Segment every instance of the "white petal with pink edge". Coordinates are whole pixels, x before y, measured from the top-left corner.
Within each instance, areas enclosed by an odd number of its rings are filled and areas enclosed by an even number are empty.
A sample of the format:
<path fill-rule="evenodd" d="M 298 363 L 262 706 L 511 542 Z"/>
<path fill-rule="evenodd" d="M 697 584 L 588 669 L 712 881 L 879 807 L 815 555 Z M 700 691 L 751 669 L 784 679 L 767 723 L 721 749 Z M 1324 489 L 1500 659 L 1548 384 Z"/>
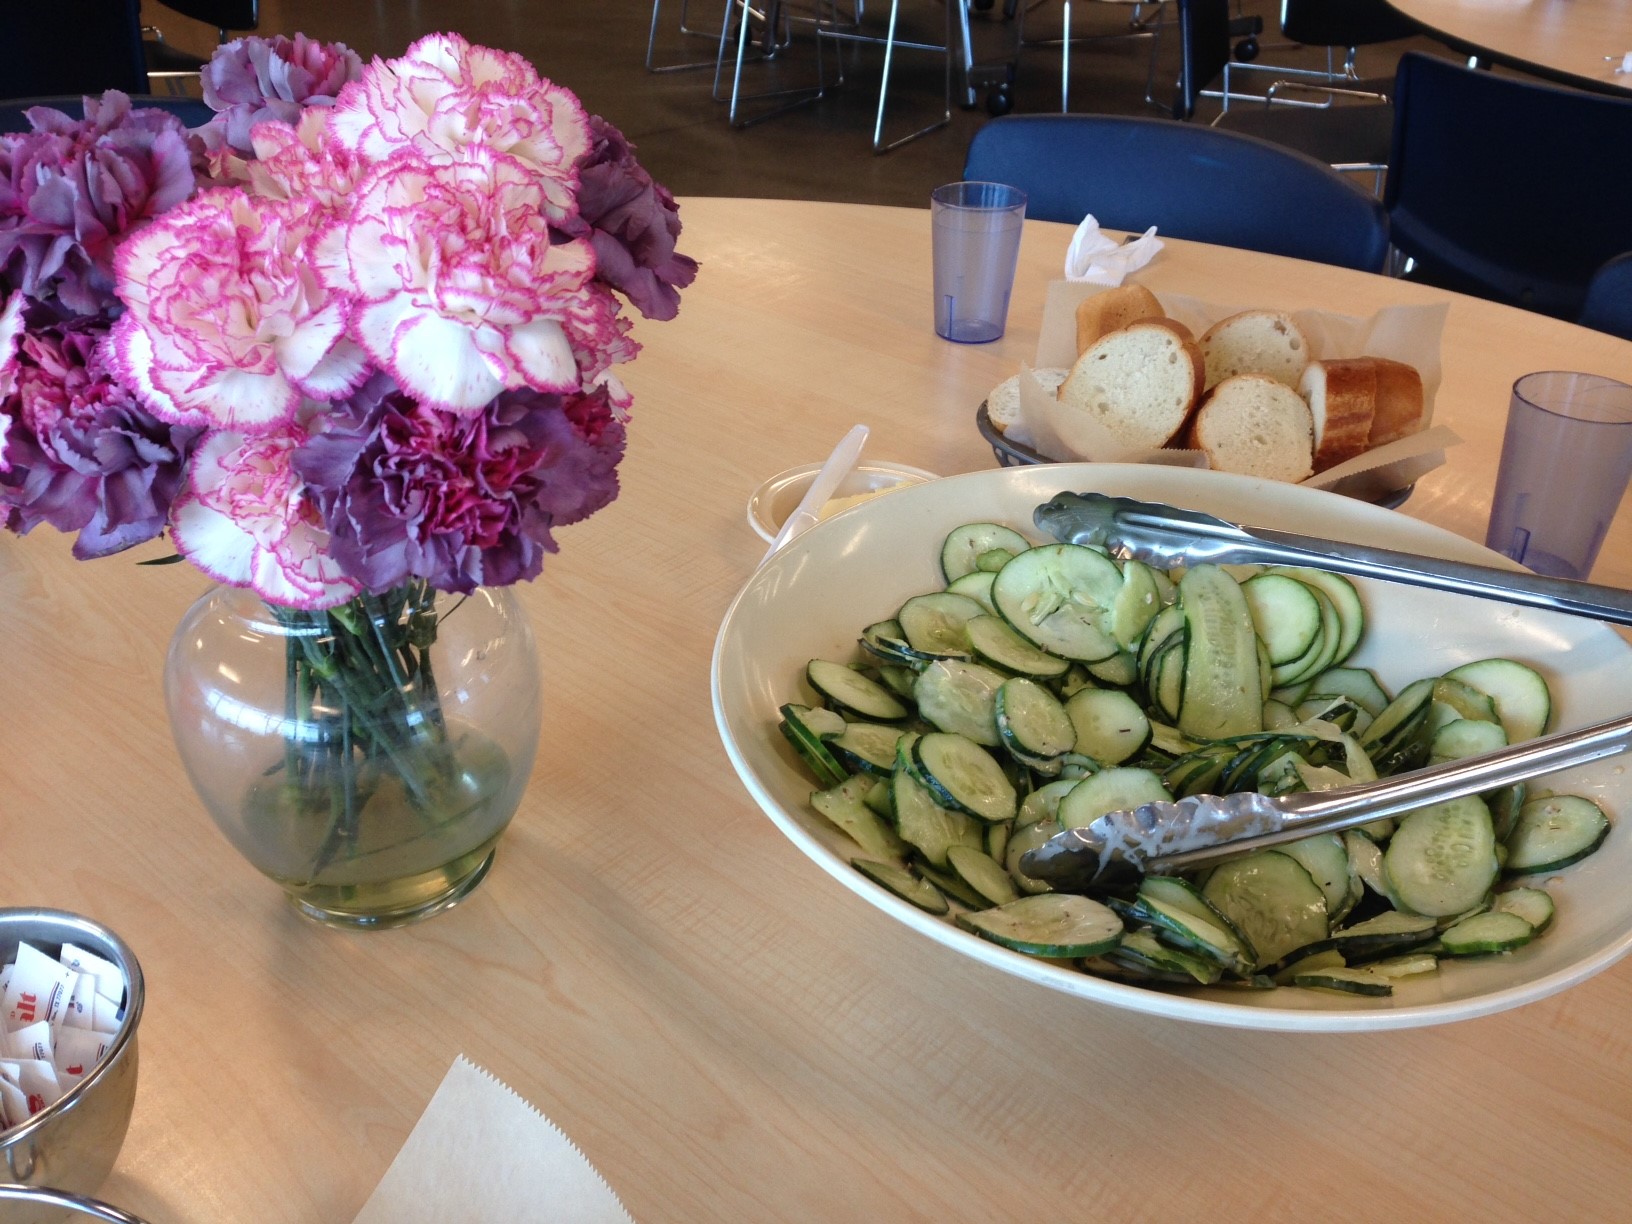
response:
<path fill-rule="evenodd" d="M 428 406 L 458 411 L 477 411 L 491 401 L 506 385 L 498 362 L 482 351 L 476 333 L 466 325 L 417 308 L 411 295 L 401 294 L 381 302 L 361 305 L 353 317 L 352 328 L 363 348 L 409 392 Z"/>
<path fill-rule="evenodd" d="M 522 373 L 526 385 L 542 391 L 566 392 L 578 389 L 580 379 L 571 344 L 561 324 L 553 320 L 541 319 L 508 329 L 504 334 L 507 358 Z"/>

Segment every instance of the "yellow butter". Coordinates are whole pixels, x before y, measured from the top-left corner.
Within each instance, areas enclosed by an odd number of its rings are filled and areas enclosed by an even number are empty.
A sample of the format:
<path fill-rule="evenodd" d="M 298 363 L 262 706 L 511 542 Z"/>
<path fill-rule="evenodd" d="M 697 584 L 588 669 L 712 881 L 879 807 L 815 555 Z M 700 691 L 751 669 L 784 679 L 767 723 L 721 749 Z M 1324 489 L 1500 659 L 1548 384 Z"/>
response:
<path fill-rule="evenodd" d="M 852 495 L 830 499 L 818 510 L 818 519 L 822 520 L 851 507 L 873 499 L 902 487 L 903 482 Z"/>

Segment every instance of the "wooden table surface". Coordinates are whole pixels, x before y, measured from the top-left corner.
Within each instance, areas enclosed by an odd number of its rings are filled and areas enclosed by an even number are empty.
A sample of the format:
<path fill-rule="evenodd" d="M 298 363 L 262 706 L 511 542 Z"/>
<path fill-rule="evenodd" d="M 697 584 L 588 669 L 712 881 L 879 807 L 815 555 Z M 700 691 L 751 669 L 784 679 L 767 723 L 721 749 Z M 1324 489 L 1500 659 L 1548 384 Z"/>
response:
<path fill-rule="evenodd" d="M 126 1146 L 102 1196 L 159 1224 L 350 1220 L 386 1169 L 456 1054 L 485 1066 L 561 1125 L 642 1221 L 1505 1221 L 1626 1219 L 1632 1186 L 1632 961 L 1542 1003 L 1454 1026 L 1362 1035 L 1287 1035 L 1202 1027 L 1103 1008 L 989 971 L 899 925 L 826 877 L 764 818 L 732 773 L 711 721 L 707 667 L 719 617 L 764 550 L 743 519 L 747 494 L 767 474 L 821 457 L 853 422 L 872 424 L 869 453 L 953 474 L 994 464 L 972 425 L 976 403 L 1033 352 L 1045 282 L 1058 273 L 1070 230 L 1028 224 L 1008 337 L 966 348 L 937 340 L 930 325 L 928 210 L 694 198 L 684 203 L 685 244 L 704 266 L 675 323 L 637 329 L 646 351 L 628 371 L 637 402 L 621 499 L 562 538 L 562 552 L 523 594 L 542 643 L 546 701 L 538 771 L 490 876 L 464 905 L 421 925 L 389 933 L 343 934 L 308 925 L 216 833 L 192 795 L 166 730 L 160 680 L 167 637 L 205 581 L 189 569 L 74 562 L 58 536 L 0 537 L 0 633 L 3 904 L 58 906 L 96 916 L 132 943 L 148 977 L 140 1091 Z M 1481 538 L 1509 387 L 1520 373 L 1555 367 L 1632 377 L 1632 343 L 1460 297 L 1448 313 L 1439 415 L 1468 439 L 1420 486 L 1403 511 Z M 1140 277 L 1153 288 L 1243 304 L 1366 311 L 1446 295 L 1363 274 L 1175 241 Z M 1596 576 L 1632 585 L 1632 533 L 1623 514 Z"/>
<path fill-rule="evenodd" d="M 1632 50 L 1632 0 L 1387 0 L 1392 7 L 1425 26 L 1460 51 L 1580 87 L 1605 92 L 1632 92 L 1632 73 L 1616 73 L 1624 56 Z"/>

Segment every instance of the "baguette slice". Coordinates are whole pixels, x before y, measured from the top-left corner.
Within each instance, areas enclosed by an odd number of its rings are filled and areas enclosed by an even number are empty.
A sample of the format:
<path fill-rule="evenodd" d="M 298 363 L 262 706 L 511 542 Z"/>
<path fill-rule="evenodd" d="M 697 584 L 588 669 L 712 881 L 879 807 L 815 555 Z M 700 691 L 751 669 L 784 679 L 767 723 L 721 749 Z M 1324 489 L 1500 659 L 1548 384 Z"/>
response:
<path fill-rule="evenodd" d="M 1319 473 L 1368 450 L 1377 395 L 1376 361 L 1370 357 L 1310 362 L 1300 379 L 1299 390 L 1311 410 L 1314 441 L 1313 469 Z"/>
<path fill-rule="evenodd" d="M 1235 314 L 1213 325 L 1198 341 L 1206 364 L 1206 387 L 1210 389 L 1227 378 L 1246 373 L 1266 375 L 1295 390 L 1310 358 L 1310 344 L 1289 314 L 1271 310 L 1249 310 Z"/>
<path fill-rule="evenodd" d="M 1206 454 L 1212 469 L 1290 482 L 1302 481 L 1312 475 L 1313 431 L 1310 409 L 1301 396 L 1283 383 L 1263 375 L 1249 374 L 1229 377 L 1212 390 L 1196 414 L 1190 430 L 1190 445 Z"/>
<path fill-rule="evenodd" d="M 1141 285 L 1131 284 L 1109 289 L 1081 300 L 1076 307 L 1076 346 L 1079 356 L 1104 335 L 1145 319 L 1161 319 L 1165 312 L 1153 293 Z"/>
<path fill-rule="evenodd" d="M 1158 449 L 1180 434 L 1187 423 L 1202 390 L 1203 366 L 1200 352 L 1186 330 L 1166 320 L 1143 320 L 1102 337 L 1080 356 L 1059 391 L 1062 437 L 1068 433 L 1072 414 L 1088 416 L 1129 450 Z"/>
<path fill-rule="evenodd" d="M 998 432 L 1003 433 L 1020 420 L 1021 408 L 1020 373 L 1005 380 L 989 393 L 986 403 L 988 418 Z M 1032 375 L 1045 390 L 1055 393 L 1068 374 L 1066 369 L 1045 367 L 1032 369 Z"/>
<path fill-rule="evenodd" d="M 1372 358 L 1376 363 L 1377 394 L 1368 445 L 1373 447 L 1397 440 L 1419 431 L 1422 427 L 1425 410 L 1424 390 L 1420 373 L 1412 366 L 1385 358 Z"/>

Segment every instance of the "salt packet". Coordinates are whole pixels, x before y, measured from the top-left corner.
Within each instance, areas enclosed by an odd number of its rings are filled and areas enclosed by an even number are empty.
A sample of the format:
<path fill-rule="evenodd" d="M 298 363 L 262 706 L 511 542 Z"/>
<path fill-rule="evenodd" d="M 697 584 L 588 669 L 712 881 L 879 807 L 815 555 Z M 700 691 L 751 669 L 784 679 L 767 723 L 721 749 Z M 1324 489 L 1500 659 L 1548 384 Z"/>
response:
<path fill-rule="evenodd" d="M 106 1056 L 122 1022 L 126 985 L 123 973 L 115 964 L 71 944 L 63 944 L 56 959 L 34 945 L 19 943 L 13 960 L 0 968 L 0 1133 L 25 1122 L 72 1090 Z"/>

